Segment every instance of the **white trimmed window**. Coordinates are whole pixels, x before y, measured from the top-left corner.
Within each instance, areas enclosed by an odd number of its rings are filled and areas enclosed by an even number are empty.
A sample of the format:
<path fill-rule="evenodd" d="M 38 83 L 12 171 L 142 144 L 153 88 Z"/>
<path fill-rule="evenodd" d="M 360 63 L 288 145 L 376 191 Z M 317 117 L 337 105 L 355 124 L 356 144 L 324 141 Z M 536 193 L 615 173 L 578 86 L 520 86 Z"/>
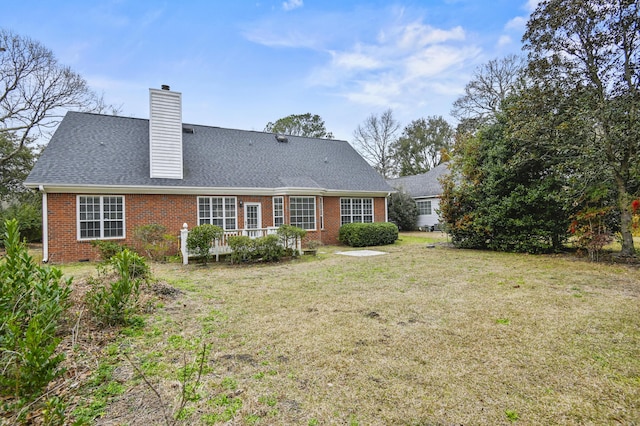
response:
<path fill-rule="evenodd" d="M 125 238 L 124 196 L 79 196 L 77 198 L 77 206 L 78 240 Z"/>
<path fill-rule="evenodd" d="M 373 198 L 341 198 L 340 202 L 341 220 L 341 225 L 349 223 L 373 223 Z"/>
<path fill-rule="evenodd" d="M 289 197 L 289 201 L 290 225 L 298 227 L 307 230 L 316 230 L 315 203 L 315 197 Z"/>
<path fill-rule="evenodd" d="M 416 202 L 418 210 L 419 215 L 431 215 L 432 211 L 431 200 L 422 200 Z"/>
<path fill-rule="evenodd" d="M 284 199 L 281 195 L 277 197 L 273 197 L 273 223 L 276 228 L 284 224 Z"/>
<path fill-rule="evenodd" d="M 237 220 L 236 197 L 198 197 L 198 225 L 209 224 L 218 226 L 226 230 L 233 230 L 237 229 Z"/>

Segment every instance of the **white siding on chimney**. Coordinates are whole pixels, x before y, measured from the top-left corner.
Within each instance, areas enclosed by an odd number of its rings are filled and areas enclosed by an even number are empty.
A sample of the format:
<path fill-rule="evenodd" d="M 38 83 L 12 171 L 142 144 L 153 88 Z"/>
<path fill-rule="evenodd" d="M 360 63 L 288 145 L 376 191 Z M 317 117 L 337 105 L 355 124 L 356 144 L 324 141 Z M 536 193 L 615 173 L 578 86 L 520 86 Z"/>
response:
<path fill-rule="evenodd" d="M 150 89 L 150 142 L 150 178 L 183 179 L 182 121 L 181 106 L 181 93 L 164 90 Z"/>

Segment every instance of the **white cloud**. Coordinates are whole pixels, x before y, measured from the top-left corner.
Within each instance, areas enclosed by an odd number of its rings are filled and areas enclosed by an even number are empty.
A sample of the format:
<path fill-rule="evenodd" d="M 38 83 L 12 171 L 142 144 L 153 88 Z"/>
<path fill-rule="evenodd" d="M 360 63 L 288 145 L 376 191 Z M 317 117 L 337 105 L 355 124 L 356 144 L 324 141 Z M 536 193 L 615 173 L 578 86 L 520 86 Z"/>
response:
<path fill-rule="evenodd" d="M 542 0 L 527 0 L 527 2 L 524 7 L 529 13 L 532 13 L 536 8 L 540 2 Z"/>
<path fill-rule="evenodd" d="M 406 78 L 410 80 L 435 77 L 443 74 L 448 70 L 453 68 L 460 63 L 470 54 L 473 56 L 473 52 L 465 48 L 453 48 L 449 46 L 444 46 L 438 45 L 425 48 L 406 58 L 404 65 Z"/>
<path fill-rule="evenodd" d="M 244 34 L 247 39 L 255 43 L 270 47 L 303 48 L 317 49 L 319 41 L 311 34 L 293 29 L 286 31 L 273 31 L 263 28 L 255 28 L 245 32 Z"/>
<path fill-rule="evenodd" d="M 527 17 L 518 16 L 508 21 L 505 26 L 505 30 L 522 31 L 526 28 L 527 21 Z"/>
<path fill-rule="evenodd" d="M 513 31 L 524 32 L 530 14 L 534 11 L 541 0 L 528 0 L 522 7 L 522 9 L 526 10 L 527 14 L 526 16 L 517 16 L 508 21 L 504 28 L 505 30 L 509 31 Z"/>
<path fill-rule="evenodd" d="M 482 49 L 468 35 L 463 26 L 439 27 L 429 24 L 402 8 L 391 8 L 382 13 L 378 13 L 356 20 L 350 15 L 325 17 L 311 16 L 291 22 L 286 28 L 273 21 L 262 21 L 248 28 L 244 35 L 251 41 L 268 46 L 310 49 L 325 56 L 315 56 L 316 64 L 308 73 L 306 81 L 310 89 L 315 88 L 323 96 L 346 100 L 359 108 L 390 108 L 407 111 L 428 106 L 432 108 L 449 108 L 449 100 L 443 99 L 460 94 L 468 80 L 465 70 L 475 68 L 482 59 Z M 337 31 L 327 31 L 326 23 L 329 19 Z"/>
<path fill-rule="evenodd" d="M 303 0 L 288 0 L 282 3 L 282 8 L 286 11 L 294 10 L 303 6 Z"/>
<path fill-rule="evenodd" d="M 402 28 L 402 33 L 397 43 L 398 47 L 405 49 L 419 48 L 422 46 L 454 40 L 464 40 L 465 36 L 464 30 L 459 26 L 449 30 L 444 30 L 425 25 L 418 23 L 412 23 Z"/>
<path fill-rule="evenodd" d="M 438 81 L 430 82 L 428 86 L 430 90 L 437 94 L 441 95 L 450 96 L 456 96 L 461 95 L 464 91 L 464 84 L 460 86 L 459 82 L 463 80 L 464 74 L 456 74 L 457 78 L 449 80 Z"/>
<path fill-rule="evenodd" d="M 467 43 L 465 30 L 459 26 L 448 29 L 438 28 L 415 21 L 407 23 L 394 23 L 379 30 L 376 39 L 366 43 L 358 43 L 331 51 L 331 61 L 313 71 L 309 79 L 309 84 L 325 86 L 352 102 L 378 107 L 385 106 L 391 107 L 405 103 L 422 104 L 428 97 L 427 92 L 435 90 L 443 94 L 457 93 L 465 83 L 450 77 L 467 63 L 472 62 L 480 55 L 481 50 L 472 43 Z"/>
<path fill-rule="evenodd" d="M 330 52 L 333 57 L 333 61 L 332 62 L 335 67 L 346 69 L 375 69 L 381 66 L 381 62 L 374 57 L 358 52 Z"/>
<path fill-rule="evenodd" d="M 497 44 L 498 47 L 503 47 L 511 45 L 513 41 L 512 35 L 516 34 L 521 35 L 525 32 L 529 17 L 530 14 L 534 11 L 541 0 L 527 0 L 525 4 L 521 8 L 527 12 L 526 16 L 517 16 L 511 19 L 505 24 L 504 29 L 510 35 L 504 34 L 499 38 Z"/>
<path fill-rule="evenodd" d="M 403 92 L 403 88 L 399 82 L 395 81 L 393 77 L 388 76 L 376 81 L 365 81 L 355 90 L 344 93 L 343 96 L 347 99 L 353 102 L 378 107 L 396 107 L 398 104 L 391 100 L 400 98 Z"/>
<path fill-rule="evenodd" d="M 500 47 L 502 47 L 510 45 L 513 41 L 511 37 L 507 35 L 502 35 L 499 39 L 497 45 Z"/>

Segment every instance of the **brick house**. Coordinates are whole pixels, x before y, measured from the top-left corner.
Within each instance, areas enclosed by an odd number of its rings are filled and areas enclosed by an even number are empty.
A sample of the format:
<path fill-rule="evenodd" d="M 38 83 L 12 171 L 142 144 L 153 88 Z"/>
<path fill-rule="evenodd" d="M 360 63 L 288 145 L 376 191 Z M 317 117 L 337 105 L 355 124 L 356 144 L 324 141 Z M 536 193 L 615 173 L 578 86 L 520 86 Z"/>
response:
<path fill-rule="evenodd" d="M 163 86 L 162 90 L 150 89 L 150 120 L 144 119 L 74 112 L 67 113 L 24 184 L 28 187 L 40 191 L 43 198 L 43 261 L 68 262 L 97 259 L 97 250 L 90 244 L 93 239 L 108 239 L 134 246 L 133 232 L 136 227 L 152 223 L 164 225 L 176 237 L 185 222 L 190 228 L 203 223 L 217 224 L 227 231 L 273 228 L 285 223 L 307 229 L 307 238 L 336 244 L 340 225 L 351 222 L 382 222 L 387 220 L 386 196 L 394 191 L 374 169 L 345 141 L 288 136 L 182 123 L 181 94 Z"/>

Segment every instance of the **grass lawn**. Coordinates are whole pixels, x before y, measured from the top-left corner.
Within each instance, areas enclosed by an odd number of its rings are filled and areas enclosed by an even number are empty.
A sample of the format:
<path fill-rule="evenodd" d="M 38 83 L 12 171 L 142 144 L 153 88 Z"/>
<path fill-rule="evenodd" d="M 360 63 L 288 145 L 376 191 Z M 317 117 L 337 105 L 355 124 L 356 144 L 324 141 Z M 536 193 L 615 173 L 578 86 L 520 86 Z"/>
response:
<path fill-rule="evenodd" d="M 318 256 L 274 264 L 252 266 L 152 264 L 155 278 L 183 291 L 149 303 L 143 324 L 123 330 L 113 343 L 103 343 L 98 361 L 93 362 L 83 342 L 99 339 L 78 327 L 75 354 L 67 361 L 91 365 L 92 378 L 79 393 L 86 392 L 76 407 L 76 413 L 103 412 L 96 424 L 163 424 L 163 408 L 175 416 L 183 390 L 188 401 L 178 416 L 187 424 L 341 425 L 528 424 L 632 424 L 640 422 L 640 272 L 637 266 L 592 263 L 565 256 L 538 256 L 459 250 L 438 243 L 438 233 L 403 234 L 396 245 L 374 248 L 387 254 L 369 257 L 352 257 L 335 254 L 349 247 L 320 247 Z M 64 272 L 81 278 L 96 269 L 95 265 L 63 265 Z M 207 347 L 199 387 L 192 386 L 200 368 L 196 358 L 205 343 Z M 159 395 L 152 392 L 136 370 L 142 371 Z"/>

